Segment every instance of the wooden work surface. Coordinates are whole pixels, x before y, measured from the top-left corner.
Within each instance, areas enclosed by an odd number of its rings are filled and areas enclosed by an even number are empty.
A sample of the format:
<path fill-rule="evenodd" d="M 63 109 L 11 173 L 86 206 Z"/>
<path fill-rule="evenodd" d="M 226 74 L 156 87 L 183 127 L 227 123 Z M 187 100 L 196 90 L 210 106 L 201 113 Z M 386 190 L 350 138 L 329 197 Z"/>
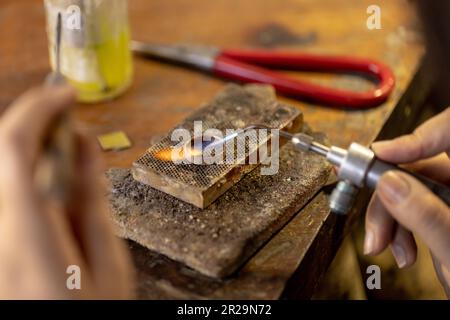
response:
<path fill-rule="evenodd" d="M 421 77 L 414 77 L 418 69 L 423 51 L 417 21 L 410 1 L 402 0 L 377 1 L 382 10 L 382 30 L 371 31 L 366 28 L 367 8 L 373 2 L 369 0 L 247 0 L 192 0 L 130 0 L 130 15 L 134 39 L 168 43 L 188 42 L 229 47 L 258 47 L 294 49 L 317 53 L 355 55 L 378 59 L 392 67 L 396 76 L 396 88 L 388 102 L 377 108 L 365 111 L 346 112 L 284 98 L 287 103 L 297 106 L 303 111 L 306 120 L 315 130 L 325 132 L 334 144 L 345 146 L 355 140 L 363 144 L 369 144 L 379 136 L 393 136 L 408 130 L 426 91 Z M 235 278 L 224 283 L 202 278 L 195 273 L 165 258 L 132 245 L 138 268 L 140 296 L 167 298 L 200 297 L 251 298 L 309 297 L 335 253 L 342 237 L 344 223 L 329 214 L 326 203 L 326 195 L 322 192 L 255 256 L 248 263 Z M 158 137 L 183 119 L 202 103 L 211 99 L 225 84 L 223 80 L 177 66 L 136 58 L 134 84 L 126 94 L 117 100 L 99 105 L 79 105 L 75 109 L 78 127 L 92 136 L 123 129 L 135 144 L 130 150 L 114 153 L 102 153 L 106 167 L 127 167 Z M 27 88 L 41 83 L 49 69 L 43 0 L 1 0 L 0 8 L 0 108 L 5 108 L 13 99 Z M 364 89 L 370 84 L 358 77 L 302 74 L 301 77 L 345 88 Z M 367 198 L 361 197 L 361 206 Z"/>

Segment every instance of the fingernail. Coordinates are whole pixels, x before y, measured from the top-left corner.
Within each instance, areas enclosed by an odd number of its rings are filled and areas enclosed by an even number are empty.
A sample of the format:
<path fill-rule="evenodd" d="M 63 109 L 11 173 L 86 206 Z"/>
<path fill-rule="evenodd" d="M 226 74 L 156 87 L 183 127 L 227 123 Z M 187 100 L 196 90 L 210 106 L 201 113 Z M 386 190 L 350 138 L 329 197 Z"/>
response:
<path fill-rule="evenodd" d="M 379 141 L 372 143 L 371 148 L 375 153 L 381 152 L 379 151 L 383 149 L 383 148 L 391 142 L 389 141 Z"/>
<path fill-rule="evenodd" d="M 392 249 L 393 255 L 399 268 L 401 268 L 405 267 L 407 263 L 405 249 L 404 251 L 403 247 L 397 244 L 393 244 L 392 247 Z"/>
<path fill-rule="evenodd" d="M 369 255 L 373 253 L 375 244 L 375 237 L 373 231 L 372 232 L 369 228 L 366 232 L 364 243 L 364 250 L 363 250 L 365 255 Z"/>
<path fill-rule="evenodd" d="M 377 191 L 382 198 L 388 201 L 393 204 L 398 204 L 396 203 L 403 201 L 407 197 L 410 192 L 410 188 L 409 184 L 401 175 L 394 171 L 390 171 L 382 176 L 379 182 L 377 187 Z"/>

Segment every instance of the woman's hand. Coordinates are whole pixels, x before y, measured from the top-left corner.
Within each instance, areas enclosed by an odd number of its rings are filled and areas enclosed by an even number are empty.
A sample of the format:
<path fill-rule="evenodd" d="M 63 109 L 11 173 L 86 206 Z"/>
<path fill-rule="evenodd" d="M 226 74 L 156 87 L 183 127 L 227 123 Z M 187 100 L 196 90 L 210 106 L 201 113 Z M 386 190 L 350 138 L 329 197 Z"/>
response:
<path fill-rule="evenodd" d="M 68 208 L 48 203 L 40 194 L 34 181 L 36 168 L 47 129 L 55 118 L 74 103 L 74 93 L 72 88 L 65 87 L 38 88 L 30 91 L 18 99 L 5 113 L 0 119 L 0 294 L 0 298 L 35 299 L 117 299 L 130 298 L 132 293 L 132 281 L 130 260 L 122 243 L 115 237 L 107 216 L 107 209 L 104 198 L 104 189 L 99 181 L 101 174 L 98 168 L 98 157 L 94 148 L 82 136 L 77 136 L 77 152 L 75 180 L 72 187 L 71 204 Z M 67 274 L 68 266 L 79 266 L 81 273 L 81 290 L 69 290 L 66 283 L 71 274 Z"/>
<path fill-rule="evenodd" d="M 421 183 L 410 175 L 397 171 L 393 171 L 385 174 L 380 180 L 368 208 L 366 218 L 366 232 L 364 248 L 364 254 L 377 255 L 390 245 L 393 254 L 399 267 L 403 268 L 411 265 L 416 261 L 417 249 L 413 233 L 421 237 L 432 253 L 436 272 L 450 298 L 450 208 Z M 444 112 L 426 122 L 415 130 L 413 134 L 403 136 L 393 140 L 374 143 L 372 147 L 378 157 L 389 162 L 401 164 L 407 164 L 408 168 L 446 184 L 450 184 L 450 108 L 447 108 Z"/>

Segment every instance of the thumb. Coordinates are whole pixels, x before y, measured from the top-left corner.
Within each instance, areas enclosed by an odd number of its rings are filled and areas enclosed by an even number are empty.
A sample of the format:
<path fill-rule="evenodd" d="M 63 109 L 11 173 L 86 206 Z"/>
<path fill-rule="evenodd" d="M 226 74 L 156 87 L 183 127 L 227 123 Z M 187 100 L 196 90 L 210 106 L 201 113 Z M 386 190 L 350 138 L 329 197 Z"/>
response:
<path fill-rule="evenodd" d="M 408 163 L 434 156 L 443 152 L 447 152 L 450 157 L 450 132 L 449 128 L 450 120 L 450 106 L 446 110 L 426 122 L 420 126 L 411 134 L 402 136 L 390 141 L 380 141 L 372 144 L 372 148 L 379 158 L 394 163 Z"/>
<path fill-rule="evenodd" d="M 380 199 L 391 214 L 399 223 L 411 231 L 417 233 L 423 240 L 437 258 L 445 265 L 450 266 L 450 233 L 450 208 L 421 183 L 411 176 L 405 173 L 397 171 L 390 171 L 381 178 L 377 186 L 377 191 Z"/>

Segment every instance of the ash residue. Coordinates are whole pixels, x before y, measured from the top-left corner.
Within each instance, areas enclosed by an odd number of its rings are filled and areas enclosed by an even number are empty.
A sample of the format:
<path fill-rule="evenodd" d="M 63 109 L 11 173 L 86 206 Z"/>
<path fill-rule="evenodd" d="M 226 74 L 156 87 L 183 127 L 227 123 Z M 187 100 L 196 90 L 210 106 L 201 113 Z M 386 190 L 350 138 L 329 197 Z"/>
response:
<path fill-rule="evenodd" d="M 142 209 L 138 213 L 144 215 L 150 213 L 156 209 L 163 212 L 165 216 L 173 216 L 177 215 L 179 219 L 185 217 L 184 213 L 190 213 L 199 209 L 189 204 L 183 202 L 165 193 L 148 186 L 135 180 L 132 175 L 130 170 L 124 169 L 110 169 L 107 173 L 107 177 L 111 183 L 110 194 L 110 202 L 115 212 L 122 214 L 126 213 L 129 209 L 130 205 L 136 206 Z"/>

